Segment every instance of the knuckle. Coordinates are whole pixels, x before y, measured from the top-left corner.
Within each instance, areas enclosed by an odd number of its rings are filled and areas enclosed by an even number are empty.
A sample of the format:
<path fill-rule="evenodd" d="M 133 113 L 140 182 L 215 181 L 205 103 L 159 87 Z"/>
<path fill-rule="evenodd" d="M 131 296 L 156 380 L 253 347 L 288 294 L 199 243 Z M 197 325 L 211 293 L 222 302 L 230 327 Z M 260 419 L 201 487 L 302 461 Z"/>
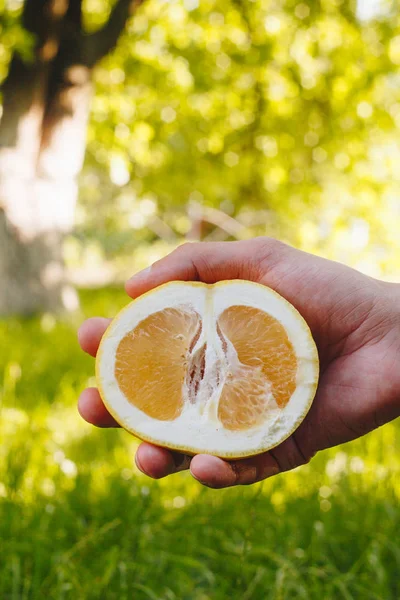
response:
<path fill-rule="evenodd" d="M 284 251 L 288 246 L 284 242 L 272 237 L 265 236 L 257 238 L 258 250 L 258 255 L 260 260 L 267 258 Z"/>
<path fill-rule="evenodd" d="M 205 244 L 201 242 L 186 242 L 176 248 L 174 252 L 183 259 L 186 259 L 187 261 L 196 262 L 196 263 L 201 260 L 204 254 Z"/>
<path fill-rule="evenodd" d="M 264 275 L 266 271 L 270 271 L 272 269 L 281 261 L 289 247 L 288 245 L 275 238 L 264 236 L 253 239 L 252 254 L 252 259 L 260 277 Z"/>
<path fill-rule="evenodd" d="M 195 244 L 194 242 L 186 242 L 180 245 L 175 249 L 175 253 L 178 254 L 186 254 L 191 253 Z"/>
<path fill-rule="evenodd" d="M 209 278 L 209 271 L 212 271 L 211 264 L 210 245 L 203 242 L 185 242 L 174 251 L 181 261 L 190 267 L 192 273 L 194 273 L 194 278 L 200 280 Z"/>
<path fill-rule="evenodd" d="M 298 439 L 295 433 L 291 435 L 291 439 L 294 452 L 294 461 L 297 467 L 298 466 L 304 465 L 309 463 L 312 457 L 310 453 L 305 451 L 304 447 L 300 444 Z"/>
<path fill-rule="evenodd" d="M 271 452 L 279 466 L 281 471 L 289 471 L 301 466 L 309 463 L 313 455 L 307 452 L 306 452 L 298 442 L 298 441 L 293 433 L 291 436 Z"/>
<path fill-rule="evenodd" d="M 274 247 L 285 247 L 286 245 L 285 243 L 276 238 L 269 236 L 260 236 L 254 239 L 254 241 L 262 248 L 266 248 L 264 249 L 269 250 Z"/>

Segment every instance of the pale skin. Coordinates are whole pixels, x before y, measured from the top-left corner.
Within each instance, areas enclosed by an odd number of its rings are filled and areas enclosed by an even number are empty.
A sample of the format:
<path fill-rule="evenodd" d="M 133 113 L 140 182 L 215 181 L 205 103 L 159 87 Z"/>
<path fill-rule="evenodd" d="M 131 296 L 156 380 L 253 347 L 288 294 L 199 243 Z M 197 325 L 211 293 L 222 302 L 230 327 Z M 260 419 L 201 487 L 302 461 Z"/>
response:
<path fill-rule="evenodd" d="M 251 458 L 229 461 L 203 454 L 191 457 L 143 442 L 137 450 L 136 464 L 142 472 L 155 479 L 188 469 L 198 481 L 209 487 L 218 488 L 254 483 L 309 462 L 317 452 L 355 439 L 400 416 L 400 285 L 377 280 L 348 267 L 298 250 L 275 239 L 263 237 L 239 242 L 203 243 L 185 244 L 147 269 L 133 276 L 126 284 L 127 295 L 135 298 L 161 284 L 175 280 L 198 280 L 209 283 L 227 279 L 245 279 L 269 286 L 290 301 L 307 321 L 318 348 L 321 369 L 318 390 L 311 408 L 302 424 L 288 439 L 272 450 Z M 107 411 L 96 388 L 89 388 L 83 391 L 79 399 L 79 412 L 85 420 L 99 427 L 114 427 L 119 426 Z M 87 320 L 80 328 L 78 336 L 82 350 L 95 357 L 101 339 L 110 321 L 99 316 Z"/>

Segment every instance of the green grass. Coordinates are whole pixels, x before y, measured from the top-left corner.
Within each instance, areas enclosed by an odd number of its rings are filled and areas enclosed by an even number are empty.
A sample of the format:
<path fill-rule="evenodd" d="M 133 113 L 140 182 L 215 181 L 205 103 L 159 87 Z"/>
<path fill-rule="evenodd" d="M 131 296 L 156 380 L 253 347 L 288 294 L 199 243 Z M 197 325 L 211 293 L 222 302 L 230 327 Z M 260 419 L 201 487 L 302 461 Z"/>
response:
<path fill-rule="evenodd" d="M 311 464 L 256 486 L 222 491 L 206 490 L 184 473 L 159 482 L 150 481 L 134 467 L 135 440 L 123 431 L 94 429 L 79 419 L 75 401 L 81 388 L 93 382 L 93 361 L 78 350 L 75 331 L 83 315 L 68 321 L 57 321 L 47 315 L 31 320 L 10 320 L 0 323 L 0 407 L 0 600 L 50 599 L 187 600 L 230 599 L 385 600 L 400 598 L 400 508 L 400 446 L 399 423 L 393 423 L 359 441 L 318 455 Z M 126 302 L 124 295 L 115 289 L 82 293 L 83 314 L 111 315 Z"/>

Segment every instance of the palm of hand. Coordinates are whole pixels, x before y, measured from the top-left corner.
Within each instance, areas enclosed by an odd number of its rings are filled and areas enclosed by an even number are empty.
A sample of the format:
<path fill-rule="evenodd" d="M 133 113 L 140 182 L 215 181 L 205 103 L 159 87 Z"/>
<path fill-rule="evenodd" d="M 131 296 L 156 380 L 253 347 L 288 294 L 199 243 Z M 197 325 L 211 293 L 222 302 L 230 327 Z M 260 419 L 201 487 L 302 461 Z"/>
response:
<path fill-rule="evenodd" d="M 270 285 L 278 284 L 280 292 L 295 305 L 307 320 L 318 347 L 320 358 L 320 379 L 317 394 L 311 409 L 305 420 L 299 428 L 282 447 L 275 450 L 281 470 L 286 470 L 308 461 L 317 451 L 360 437 L 396 416 L 399 385 L 399 377 L 395 377 L 394 361 L 396 353 L 390 350 L 400 345 L 396 332 L 400 328 L 393 327 L 395 318 L 390 299 L 385 293 L 383 284 L 342 265 L 302 253 L 303 260 L 297 262 L 297 268 L 288 272 L 278 264 L 275 271 L 269 274 Z"/>
<path fill-rule="evenodd" d="M 182 247 L 155 265 L 150 272 L 141 273 L 127 284 L 127 292 L 134 297 L 164 282 L 176 279 L 199 279 L 206 282 L 238 278 L 249 279 L 270 286 L 294 304 L 309 324 L 319 351 L 321 367 L 321 375 L 316 397 L 309 413 L 297 431 L 276 448 L 259 456 L 228 463 L 215 457 L 200 455 L 192 459 L 145 443 L 139 448 L 136 459 L 139 468 L 150 476 L 159 477 L 190 467 L 192 474 L 204 484 L 214 487 L 223 487 L 236 484 L 248 484 L 308 462 L 315 453 L 325 448 L 354 439 L 396 416 L 398 412 L 397 394 L 400 387 L 400 379 L 393 367 L 400 343 L 396 330 L 400 331 L 399 316 L 392 309 L 393 304 L 384 284 L 339 264 L 298 251 L 275 240 L 262 238 L 243 242 L 212 244 L 194 244 Z M 80 400 L 80 412 L 87 421 L 101 426 L 117 425 L 105 410 L 97 391 L 92 388 L 83 393 Z M 94 355 L 108 322 L 102 319 L 91 319 L 82 326 L 79 337 L 83 349 Z"/>
<path fill-rule="evenodd" d="M 319 425 L 320 433 L 314 434 L 312 444 L 315 448 L 313 452 L 352 440 L 365 434 L 386 422 L 396 415 L 391 416 L 391 410 L 394 406 L 397 392 L 399 386 L 391 376 L 393 361 L 388 350 L 389 343 L 386 338 L 379 341 L 368 343 L 338 356 L 326 364 L 322 363 L 321 374 L 317 399 L 313 413 L 309 417 L 311 423 L 304 424 L 309 427 Z"/>

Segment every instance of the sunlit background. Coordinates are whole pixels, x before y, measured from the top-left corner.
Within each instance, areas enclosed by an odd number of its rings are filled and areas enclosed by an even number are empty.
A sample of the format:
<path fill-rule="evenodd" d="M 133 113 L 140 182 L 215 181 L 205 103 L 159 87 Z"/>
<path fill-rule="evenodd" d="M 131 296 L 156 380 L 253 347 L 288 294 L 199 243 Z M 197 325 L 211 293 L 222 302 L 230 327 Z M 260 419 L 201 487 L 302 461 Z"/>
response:
<path fill-rule="evenodd" d="M 235 240 L 264 234 L 276 236 L 296 246 L 351 265 L 370 275 L 400 282 L 400 8 L 396 0 L 175 0 L 148 0 L 128 22 L 116 48 L 95 67 L 85 162 L 78 179 L 79 195 L 73 227 L 68 230 L 62 247 L 69 281 L 78 291 L 80 307 L 65 317 L 48 311 L 31 318 L 11 317 L 0 322 L 0 413 L 0 598 L 15 599 L 64 598 L 181 600 L 236 599 L 399 599 L 400 461 L 399 423 L 391 424 L 359 441 L 324 453 L 305 467 L 252 488 L 221 492 L 204 490 L 183 473 L 161 482 L 148 481 L 134 466 L 135 441 L 126 432 L 94 430 L 79 419 L 74 405 L 81 389 L 94 383 L 92 361 L 77 350 L 75 330 L 84 317 L 98 314 L 111 317 L 126 301 L 120 282 L 187 240 Z M 14 49 L 30 58 L 33 40 L 20 25 L 21 0 L 0 0 L 0 79 L 5 80 Z M 84 19 L 87 32 L 98 31 L 108 19 L 110 0 L 85 0 Z M 64 151 L 74 153 L 74 139 Z"/>
<path fill-rule="evenodd" d="M 127 34 L 130 43 L 123 43 L 96 72 L 96 92 L 89 129 L 88 152 L 82 179 L 77 235 L 67 245 L 67 255 L 73 265 L 105 258 L 117 265 L 116 256 L 128 255 L 131 269 L 159 256 L 182 239 L 239 239 L 260 234 L 276 235 L 306 249 L 347 262 L 371 274 L 399 277 L 400 221 L 400 45 L 398 11 L 392 3 L 366 1 L 358 3 L 358 20 L 348 4 L 340 2 L 200 2 L 153 2 L 133 20 Z"/>

